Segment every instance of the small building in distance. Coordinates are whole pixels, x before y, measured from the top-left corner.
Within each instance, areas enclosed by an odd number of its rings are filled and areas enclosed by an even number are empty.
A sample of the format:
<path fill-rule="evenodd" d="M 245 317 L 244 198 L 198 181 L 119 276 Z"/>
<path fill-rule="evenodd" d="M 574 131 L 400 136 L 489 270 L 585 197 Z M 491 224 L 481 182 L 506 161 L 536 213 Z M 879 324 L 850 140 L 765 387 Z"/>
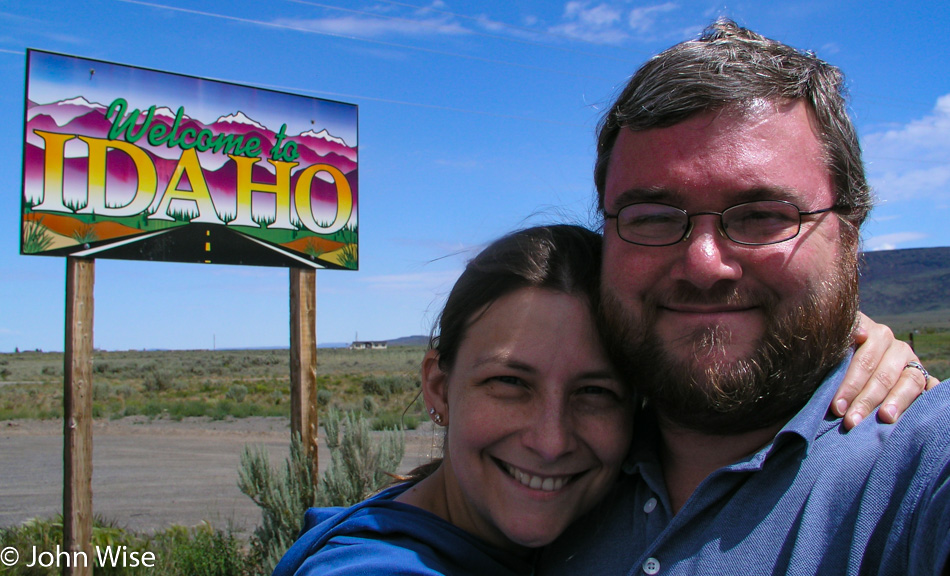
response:
<path fill-rule="evenodd" d="M 354 350 L 367 350 L 371 349 L 375 350 L 382 349 L 387 349 L 388 341 L 353 341 L 349 347 L 349 349 Z"/>

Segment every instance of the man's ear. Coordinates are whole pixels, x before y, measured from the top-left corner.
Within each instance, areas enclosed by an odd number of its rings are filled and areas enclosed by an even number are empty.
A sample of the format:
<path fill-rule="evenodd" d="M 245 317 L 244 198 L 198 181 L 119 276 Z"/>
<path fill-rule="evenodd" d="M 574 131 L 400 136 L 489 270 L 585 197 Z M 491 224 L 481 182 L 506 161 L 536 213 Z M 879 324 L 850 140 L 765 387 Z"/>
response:
<path fill-rule="evenodd" d="M 448 391 L 447 386 L 448 375 L 439 365 L 439 354 L 434 350 L 428 350 L 423 360 L 421 371 L 421 382 L 423 395 L 427 411 L 431 419 L 439 425 L 446 426 L 449 421 Z"/>

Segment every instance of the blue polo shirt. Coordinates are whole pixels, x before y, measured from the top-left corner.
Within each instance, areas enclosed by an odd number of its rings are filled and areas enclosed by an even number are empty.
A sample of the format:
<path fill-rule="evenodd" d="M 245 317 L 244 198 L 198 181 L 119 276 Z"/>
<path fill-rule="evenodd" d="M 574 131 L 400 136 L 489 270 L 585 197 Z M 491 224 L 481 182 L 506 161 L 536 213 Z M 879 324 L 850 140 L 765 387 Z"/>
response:
<path fill-rule="evenodd" d="M 547 549 L 538 575 L 801 575 L 939 575 L 950 556 L 950 386 L 945 383 L 919 397 L 896 425 L 882 424 L 874 414 L 848 433 L 827 409 L 842 379 L 850 357 L 828 376 L 805 407 L 783 427 L 771 443 L 746 459 L 717 470 L 702 482 L 677 515 L 673 516 L 656 450 L 657 430 L 648 417 L 638 423 L 637 448 L 613 494 Z"/>

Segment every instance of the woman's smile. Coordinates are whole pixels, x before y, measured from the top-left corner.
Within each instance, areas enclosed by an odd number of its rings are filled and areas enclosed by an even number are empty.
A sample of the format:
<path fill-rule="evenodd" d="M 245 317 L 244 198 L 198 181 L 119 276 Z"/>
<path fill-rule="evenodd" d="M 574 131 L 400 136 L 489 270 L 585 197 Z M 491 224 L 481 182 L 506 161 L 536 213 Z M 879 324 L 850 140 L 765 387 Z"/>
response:
<path fill-rule="evenodd" d="M 533 490 L 548 492 L 555 492 L 560 490 L 573 479 L 578 475 L 576 474 L 549 476 L 535 475 L 506 462 L 496 459 L 502 469 L 510 476 L 522 485 Z"/>

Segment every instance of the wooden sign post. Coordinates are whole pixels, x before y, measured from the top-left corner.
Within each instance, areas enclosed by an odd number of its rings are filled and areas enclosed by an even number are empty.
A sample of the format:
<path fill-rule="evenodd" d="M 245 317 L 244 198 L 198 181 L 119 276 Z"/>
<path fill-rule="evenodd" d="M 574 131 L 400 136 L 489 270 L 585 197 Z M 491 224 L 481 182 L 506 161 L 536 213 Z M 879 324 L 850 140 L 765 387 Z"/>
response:
<path fill-rule="evenodd" d="M 94 555 L 92 549 L 92 452 L 93 448 L 92 427 L 92 381 L 94 297 L 94 260 L 67 257 L 66 290 L 64 381 L 64 450 L 63 525 L 64 547 L 72 559 L 80 558 L 79 552 L 85 553 L 86 563 L 70 562 L 63 566 L 63 575 L 91 576 Z"/>
<path fill-rule="evenodd" d="M 318 479 L 318 423 L 316 389 L 317 350 L 316 345 L 316 274 L 314 269 L 290 268 L 290 315 L 291 433 L 299 436 L 312 464 L 311 474 L 315 483 Z"/>

